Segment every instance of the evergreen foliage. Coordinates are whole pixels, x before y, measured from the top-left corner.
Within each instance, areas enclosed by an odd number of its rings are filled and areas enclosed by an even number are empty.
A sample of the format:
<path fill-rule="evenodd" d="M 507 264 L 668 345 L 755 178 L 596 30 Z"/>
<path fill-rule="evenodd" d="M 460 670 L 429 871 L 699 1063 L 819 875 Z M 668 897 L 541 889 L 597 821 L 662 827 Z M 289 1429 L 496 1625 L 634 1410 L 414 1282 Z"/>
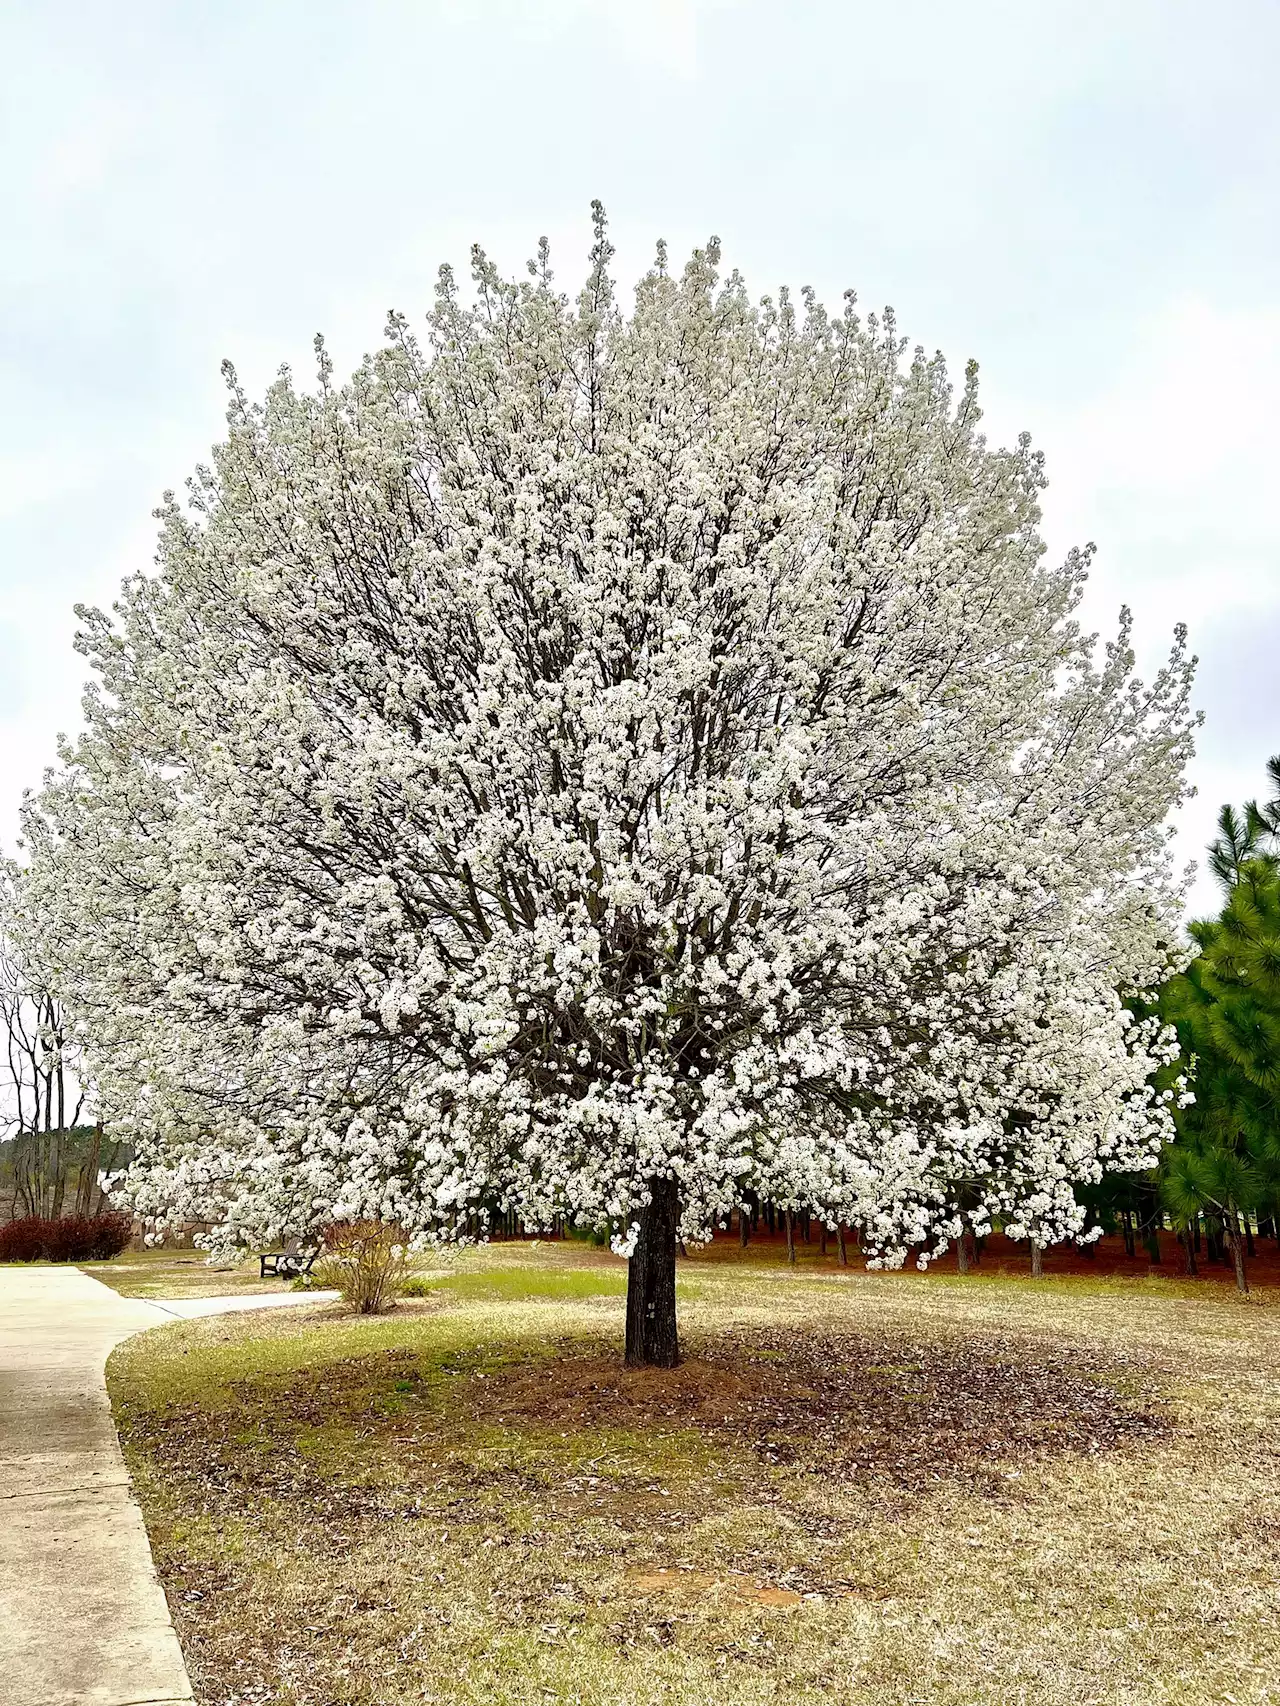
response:
<path fill-rule="evenodd" d="M 1227 890 L 1220 917 L 1195 923 L 1190 931 L 1200 951 L 1183 973 L 1169 981 L 1161 999 L 1161 1014 L 1175 1025 L 1184 1057 L 1194 1065 L 1195 1099 L 1177 1112 L 1178 1140 L 1167 1152 L 1162 1167 L 1163 1198 L 1175 1220 L 1187 1224 L 1202 1212 L 1220 1218 L 1242 1291 L 1248 1290 L 1243 1261 L 1249 1214 L 1272 1215 L 1280 1195 L 1280 760 L 1273 757 L 1268 767 L 1278 798 L 1264 805 L 1251 800 L 1240 814 L 1227 805 L 1219 816 L 1219 836 L 1210 849 L 1210 863 Z"/>

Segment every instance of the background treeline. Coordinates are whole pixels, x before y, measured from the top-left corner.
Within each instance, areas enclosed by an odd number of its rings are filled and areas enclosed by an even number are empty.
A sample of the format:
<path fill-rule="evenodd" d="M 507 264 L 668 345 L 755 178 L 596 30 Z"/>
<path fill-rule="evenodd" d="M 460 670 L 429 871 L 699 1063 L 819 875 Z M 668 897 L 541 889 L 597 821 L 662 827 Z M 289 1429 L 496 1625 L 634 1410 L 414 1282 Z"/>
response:
<path fill-rule="evenodd" d="M 120 1169 L 127 1160 L 127 1146 L 106 1136 L 99 1126 L 80 1125 L 64 1128 L 55 1127 L 19 1132 L 0 1141 L 0 1221 L 29 1217 L 57 1219 L 65 1215 L 93 1216 L 100 1213 L 104 1205 L 99 1176 Z"/>

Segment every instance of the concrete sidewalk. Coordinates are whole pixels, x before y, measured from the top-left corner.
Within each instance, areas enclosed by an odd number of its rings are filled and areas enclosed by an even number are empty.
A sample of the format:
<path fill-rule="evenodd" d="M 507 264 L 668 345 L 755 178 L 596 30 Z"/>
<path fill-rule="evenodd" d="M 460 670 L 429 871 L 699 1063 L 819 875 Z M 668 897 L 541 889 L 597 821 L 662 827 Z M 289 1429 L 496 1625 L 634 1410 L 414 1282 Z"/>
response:
<path fill-rule="evenodd" d="M 175 1319 L 322 1300 L 332 1293 L 149 1301 L 124 1298 L 74 1267 L 0 1267 L 0 1698 L 6 1706 L 177 1706 L 194 1698 L 154 1565 L 140 1509 L 133 1497 L 108 1404 L 103 1367 L 114 1346 L 134 1333 Z"/>

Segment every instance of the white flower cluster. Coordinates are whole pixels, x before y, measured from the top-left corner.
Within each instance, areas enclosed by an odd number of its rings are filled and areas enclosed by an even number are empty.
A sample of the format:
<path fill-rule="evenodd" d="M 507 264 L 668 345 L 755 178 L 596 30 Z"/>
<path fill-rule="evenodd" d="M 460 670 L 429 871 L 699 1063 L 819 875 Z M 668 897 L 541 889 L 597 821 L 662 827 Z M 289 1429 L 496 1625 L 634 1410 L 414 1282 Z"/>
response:
<path fill-rule="evenodd" d="M 1047 1242 L 1080 1230 L 1071 1182 L 1149 1163 L 1171 1122 L 1147 1083 L 1168 1045 L 1119 998 L 1162 977 L 1176 936 L 1163 823 L 1180 796 L 1192 725 L 1184 635 L 1151 685 L 1134 679 L 1127 614 L 1101 662 L 1074 620 L 1088 553 L 1049 568 L 1036 529 L 1043 467 L 1028 443 L 993 451 L 979 434 L 975 371 L 954 391 L 941 359 L 908 354 L 890 318 L 830 317 L 814 299 L 754 302 L 711 245 L 673 277 L 661 252 L 627 316 L 614 301 L 602 218 L 586 286 L 574 302 L 554 290 L 544 247 L 527 283 L 507 284 L 477 251 L 472 299 L 444 271 L 423 341 L 393 316 L 387 346 L 339 388 L 323 351 L 314 395 L 282 376 L 258 406 L 231 382 L 230 437 L 162 515 L 158 572 L 127 581 L 114 618 L 83 610 L 81 644 L 99 677 L 86 696 L 87 729 L 27 813 L 26 900 L 82 1033 L 104 1118 L 137 1145 L 124 1194 L 145 1217 L 215 1220 L 225 1241 L 257 1239 L 343 1216 L 380 1215 L 424 1238 L 466 1236 L 480 1207 L 513 1208 L 532 1225 L 561 1214 L 625 1240 L 654 1177 L 677 1178 L 686 1237 L 703 1235 L 748 1193 L 859 1225 L 885 1262 L 1001 1215 Z"/>

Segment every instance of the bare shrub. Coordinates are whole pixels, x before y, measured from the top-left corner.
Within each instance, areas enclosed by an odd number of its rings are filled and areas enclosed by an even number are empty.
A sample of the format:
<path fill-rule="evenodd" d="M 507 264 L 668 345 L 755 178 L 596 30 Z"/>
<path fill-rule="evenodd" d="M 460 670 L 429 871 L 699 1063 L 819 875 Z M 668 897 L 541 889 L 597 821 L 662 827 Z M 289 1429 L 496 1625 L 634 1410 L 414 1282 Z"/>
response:
<path fill-rule="evenodd" d="M 378 1221 L 363 1220 L 336 1223 L 326 1230 L 323 1254 L 312 1272 L 319 1286 L 339 1291 L 344 1301 L 359 1313 L 378 1314 L 391 1306 L 402 1291 L 407 1276 L 407 1241 L 402 1228 Z"/>

